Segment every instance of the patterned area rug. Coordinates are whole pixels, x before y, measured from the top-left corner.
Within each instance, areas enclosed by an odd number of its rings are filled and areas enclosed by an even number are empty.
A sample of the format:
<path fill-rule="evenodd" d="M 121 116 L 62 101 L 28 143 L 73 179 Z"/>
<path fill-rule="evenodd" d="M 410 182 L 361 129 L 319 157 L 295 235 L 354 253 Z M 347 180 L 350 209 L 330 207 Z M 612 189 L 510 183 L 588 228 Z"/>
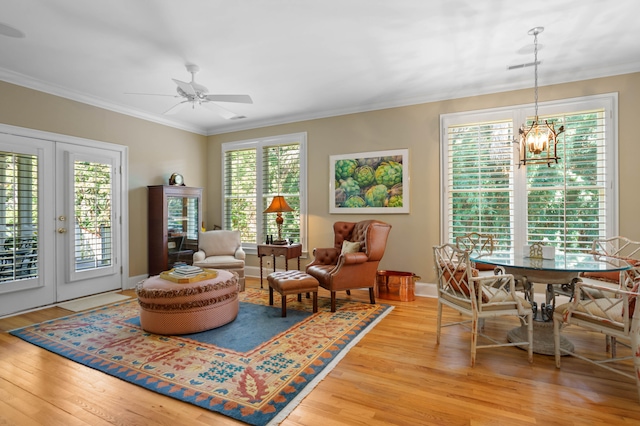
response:
<path fill-rule="evenodd" d="M 268 307 L 268 292 L 258 289 L 248 289 L 240 294 L 240 312 L 247 311 L 249 315 L 241 315 L 232 323 L 211 331 L 185 336 L 163 336 L 147 333 L 139 327 L 137 300 L 132 300 L 11 331 L 13 335 L 74 361 L 151 390 L 254 425 L 279 424 L 313 388 L 366 333 L 391 310 L 390 306 L 337 300 L 337 312 L 331 313 L 329 299 L 319 297 L 319 313 L 312 314 L 310 299 L 298 303 L 295 295 L 288 298 L 288 318 L 280 319 L 280 306 Z M 251 348 L 241 341 L 230 342 L 229 336 L 239 334 L 233 330 L 251 330 Z M 280 330 L 274 324 L 284 320 L 291 322 Z M 256 315 L 262 315 L 269 320 L 256 320 Z"/>

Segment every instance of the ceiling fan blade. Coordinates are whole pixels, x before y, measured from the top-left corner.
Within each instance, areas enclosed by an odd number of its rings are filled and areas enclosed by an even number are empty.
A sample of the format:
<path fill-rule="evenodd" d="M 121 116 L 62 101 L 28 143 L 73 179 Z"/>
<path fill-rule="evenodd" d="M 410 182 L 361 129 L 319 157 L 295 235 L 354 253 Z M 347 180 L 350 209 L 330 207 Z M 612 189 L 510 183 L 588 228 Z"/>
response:
<path fill-rule="evenodd" d="M 172 94 L 162 94 L 146 93 L 130 92 L 126 92 L 123 94 L 134 95 L 141 95 L 156 96 L 160 96 L 173 97 L 177 98 L 179 96 Z"/>
<path fill-rule="evenodd" d="M 190 95 L 196 95 L 196 92 L 191 84 L 186 82 L 181 81 L 176 79 L 172 79 L 184 92 Z"/>
<path fill-rule="evenodd" d="M 203 102 L 202 105 L 203 105 L 207 108 L 215 112 L 221 116 L 226 119 L 233 119 L 241 116 L 220 106 L 210 102 Z"/>
<path fill-rule="evenodd" d="M 191 102 L 187 100 L 185 100 L 173 106 L 164 112 L 163 114 L 168 115 L 172 115 L 177 113 L 183 110 L 185 106 Z"/>
<path fill-rule="evenodd" d="M 206 95 L 206 99 L 210 101 L 219 102 L 229 102 L 242 103 L 253 104 L 252 98 L 248 95 L 228 95 L 214 94 L 212 95 Z"/>

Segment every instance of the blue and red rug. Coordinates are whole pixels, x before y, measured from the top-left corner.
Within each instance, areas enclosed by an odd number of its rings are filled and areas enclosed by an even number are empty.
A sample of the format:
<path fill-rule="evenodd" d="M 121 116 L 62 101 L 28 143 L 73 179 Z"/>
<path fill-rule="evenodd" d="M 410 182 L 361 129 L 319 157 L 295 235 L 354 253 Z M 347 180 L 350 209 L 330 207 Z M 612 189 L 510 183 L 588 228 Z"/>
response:
<path fill-rule="evenodd" d="M 137 301 L 133 300 L 15 330 L 11 334 L 74 361 L 151 390 L 254 425 L 278 424 L 370 329 L 393 308 L 378 304 L 374 305 L 338 299 L 336 313 L 330 313 L 329 299 L 319 298 L 319 312 L 313 315 L 309 298 L 300 304 L 293 295 L 288 298 L 287 318 L 281 318 L 279 305 L 268 307 L 268 292 L 258 289 L 248 289 L 240 295 L 241 304 L 238 318 L 230 324 L 206 332 L 179 336 L 161 336 L 145 332 L 139 325 Z"/>

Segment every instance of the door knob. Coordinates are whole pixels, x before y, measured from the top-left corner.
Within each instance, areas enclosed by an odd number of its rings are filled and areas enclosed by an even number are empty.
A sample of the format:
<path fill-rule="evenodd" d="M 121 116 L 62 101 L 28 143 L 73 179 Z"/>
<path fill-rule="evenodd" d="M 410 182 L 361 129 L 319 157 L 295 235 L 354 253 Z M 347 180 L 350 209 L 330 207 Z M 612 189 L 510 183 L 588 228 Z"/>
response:
<path fill-rule="evenodd" d="M 66 231 L 66 228 L 59 228 L 58 227 L 57 232 L 61 234 L 66 233 L 67 229 Z"/>
<path fill-rule="evenodd" d="M 61 221 L 66 221 L 66 216 L 62 215 L 60 216 L 59 216 L 58 220 Z"/>

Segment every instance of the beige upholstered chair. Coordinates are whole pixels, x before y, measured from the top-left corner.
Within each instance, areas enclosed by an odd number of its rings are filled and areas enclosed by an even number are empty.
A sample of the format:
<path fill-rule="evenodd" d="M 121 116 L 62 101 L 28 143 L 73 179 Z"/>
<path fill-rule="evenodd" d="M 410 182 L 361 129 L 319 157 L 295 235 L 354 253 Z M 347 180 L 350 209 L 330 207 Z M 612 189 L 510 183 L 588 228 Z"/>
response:
<path fill-rule="evenodd" d="M 377 220 L 367 220 L 358 222 L 334 222 L 334 247 L 328 248 L 315 248 L 313 252 L 315 258 L 306 268 L 306 272 L 318 280 L 320 286 L 331 292 L 331 311 L 334 312 L 336 308 L 336 292 L 346 290 L 348 294 L 350 289 L 369 288 L 370 302 L 375 304 L 375 296 L 374 289 L 378 265 L 384 254 L 391 225 Z"/>
<path fill-rule="evenodd" d="M 553 314 L 554 327 L 555 359 L 557 368 L 560 368 L 562 354 L 571 355 L 585 361 L 630 378 L 636 381 L 639 397 L 640 395 L 640 303 L 637 303 L 638 294 L 638 280 L 631 290 L 624 288 L 614 288 L 610 286 L 585 283 L 578 281 L 575 285 L 575 295 L 569 303 L 558 305 Z M 600 357 L 592 353 L 577 354 L 575 349 L 571 350 L 560 346 L 561 329 L 573 325 L 591 331 L 600 332 L 615 339 L 626 341 L 630 344 L 630 355 L 625 357 L 616 357 L 613 350 L 611 357 L 604 356 Z M 623 359 L 632 359 L 634 366 L 633 374 L 621 368 Z M 599 297 L 604 293 L 606 297 Z"/>
<path fill-rule="evenodd" d="M 515 294 L 513 274 L 503 274 L 492 276 L 478 276 L 477 270 L 472 267 L 469 257 L 469 252 L 460 249 L 450 244 L 433 247 L 435 269 L 437 274 L 438 296 L 437 329 L 437 343 L 440 343 L 441 328 L 454 325 L 458 325 L 470 323 L 471 333 L 471 367 L 475 364 L 477 349 L 507 346 L 527 347 L 529 363 L 533 361 L 533 315 L 531 304 Z M 511 342 L 501 342 L 479 332 L 479 322 L 487 318 L 492 318 L 501 316 L 514 316 L 519 318 L 521 322 L 527 326 L 527 341 Z M 469 320 L 453 322 L 442 324 L 442 314 L 443 306 L 447 306 L 465 315 L 470 316 Z M 488 344 L 478 344 L 479 337 L 489 340 Z"/>
<path fill-rule="evenodd" d="M 244 291 L 245 287 L 245 259 L 246 255 L 242 248 L 240 235 L 240 231 L 222 230 L 200 232 L 198 246 L 199 250 L 193 255 L 193 265 L 203 268 L 220 269 L 232 271 L 238 273 L 238 282 L 240 291 Z"/>

